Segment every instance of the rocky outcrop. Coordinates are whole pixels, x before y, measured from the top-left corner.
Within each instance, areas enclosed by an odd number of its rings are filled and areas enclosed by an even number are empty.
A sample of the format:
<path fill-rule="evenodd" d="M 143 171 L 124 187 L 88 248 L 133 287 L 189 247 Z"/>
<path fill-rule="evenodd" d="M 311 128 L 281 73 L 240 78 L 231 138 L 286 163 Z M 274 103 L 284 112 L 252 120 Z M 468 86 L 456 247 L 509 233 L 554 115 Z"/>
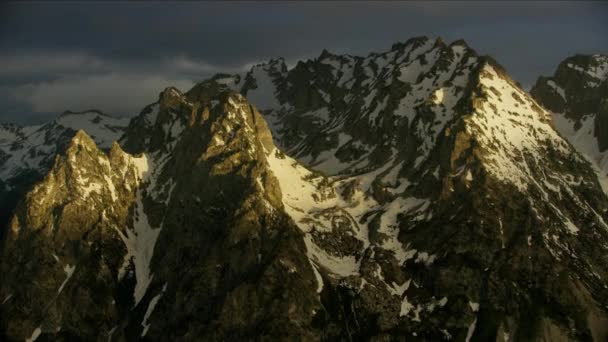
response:
<path fill-rule="evenodd" d="M 576 55 L 566 59 L 559 64 L 553 76 L 549 77 L 540 77 L 531 90 L 531 94 L 545 107 L 553 112 L 565 114 L 569 118 L 577 121 L 588 114 L 598 114 L 607 95 L 608 89 L 606 83 L 608 76 L 608 57 L 601 55 Z"/>
<path fill-rule="evenodd" d="M 113 141 L 117 140 L 122 135 L 129 119 L 116 119 L 97 110 L 91 110 L 83 112 L 76 112 L 66 111 L 54 120 L 44 125 L 23 127 L 7 124 L 0 125 L 0 238 L 4 235 L 9 220 L 18 201 L 33 185 L 44 177 L 53 165 L 56 154 L 63 153 L 78 130 L 83 129 L 104 149 L 109 149 Z"/>
<path fill-rule="evenodd" d="M 141 163 L 127 155 L 115 144 L 108 155 L 99 150 L 89 136 L 81 130 L 71 140 L 64 157 L 57 157 L 49 174 L 29 192 L 12 219 L 4 246 L 2 258 L 2 330 L 8 339 L 24 339 L 29 337 L 39 328 L 43 333 L 52 332 L 62 338 L 93 336 L 107 334 L 120 311 L 128 308 L 124 302 L 114 300 L 114 293 L 118 291 L 116 279 L 123 263 L 123 247 L 115 227 L 125 227 L 136 195 L 134 193 L 143 171 Z"/>
<path fill-rule="evenodd" d="M 274 149 L 271 136 L 261 115 L 238 94 L 224 91 L 197 98 L 185 96 L 173 89 L 166 89 L 159 101 L 159 112 L 153 130 L 157 135 L 133 155 L 125 153 L 115 144 L 106 156 L 83 131 L 75 135 L 64 157 L 58 157 L 48 176 L 30 192 L 12 220 L 2 259 L 3 282 L 2 327 L 8 339 L 25 339 L 38 332 L 40 336 L 68 339 L 135 339 L 139 337 L 167 340 L 191 340 L 203 336 L 216 340 L 250 337 L 254 334 L 271 338 L 313 338 L 311 323 L 319 304 L 312 267 L 307 258 L 301 233 L 282 209 L 281 193 L 275 177 L 268 170 L 265 155 Z M 22 254 L 26 250 L 37 250 L 36 255 Z M 32 285 L 23 287 L 26 278 Z"/>

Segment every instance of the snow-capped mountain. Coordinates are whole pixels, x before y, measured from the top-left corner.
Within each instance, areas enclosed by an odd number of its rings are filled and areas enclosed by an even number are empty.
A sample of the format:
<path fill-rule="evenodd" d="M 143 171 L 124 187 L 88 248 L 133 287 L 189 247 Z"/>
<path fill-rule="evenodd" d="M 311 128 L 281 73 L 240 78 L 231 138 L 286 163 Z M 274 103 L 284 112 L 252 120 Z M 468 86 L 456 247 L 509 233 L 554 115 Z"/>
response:
<path fill-rule="evenodd" d="M 560 64 L 552 77 L 540 77 L 530 92 L 534 98 L 552 113 L 556 129 L 579 151 L 597 166 L 604 188 L 608 190 L 608 56 L 602 55 L 576 55 L 565 60 Z"/>
<path fill-rule="evenodd" d="M 453 117 L 454 110 L 468 85 L 471 72 L 480 62 L 480 57 L 461 40 L 447 45 L 443 41 L 422 37 L 412 39 L 403 44 L 395 44 L 388 52 L 371 54 L 367 57 L 337 56 L 325 51 L 317 59 L 299 63 L 288 73 L 282 60 L 274 60 L 267 64 L 255 66 L 248 74 L 216 79 L 216 82 L 226 84 L 242 93 L 263 112 L 271 127 L 277 144 L 303 163 L 327 174 L 355 173 L 382 165 L 398 153 L 405 159 L 402 166 L 413 173 L 426 161 L 440 131 Z"/>
<path fill-rule="evenodd" d="M 109 148 L 112 142 L 119 139 L 130 119 L 122 119 L 114 118 L 96 110 L 90 110 L 83 112 L 76 112 L 66 111 L 54 120 L 43 125 L 29 126 L 22 127 L 14 124 L 0 124 L 0 236 L 8 218 L 12 211 L 16 202 L 32 184 L 42 179 L 52 166 L 57 153 L 63 153 L 67 145 L 76 132 L 81 129 L 86 130 L 101 148 Z"/>
<path fill-rule="evenodd" d="M 14 124 L 1 124 L 0 129 L 0 151 L 5 157 L 0 169 L 0 178 L 9 180 L 24 169 L 32 169 L 44 174 L 48 169 L 48 157 L 54 158 L 56 152 L 62 150 L 61 146 L 66 144 L 79 129 L 86 130 L 101 148 L 107 149 L 111 146 L 112 142 L 118 140 L 122 135 L 126 126 L 128 125 L 129 119 L 125 118 L 120 119 L 114 118 L 96 110 L 82 112 L 75 112 L 67 111 L 54 120 L 44 125 L 22 127 Z"/>
<path fill-rule="evenodd" d="M 73 135 L 42 181 L 35 184 L 16 209 L 5 240 L 0 270 L 5 277 L 0 285 L 0 328 L 7 339 L 159 340 L 445 340 L 604 340 L 607 332 L 608 200 L 600 185 L 593 165 L 553 128 L 551 115 L 519 87 L 493 59 L 478 55 L 463 42 L 448 43 L 418 37 L 366 57 L 338 56 L 326 52 L 289 70 L 280 59 L 259 65 L 243 75 L 218 75 L 183 93 L 170 87 L 128 124 L 124 135 L 108 151 L 82 130 Z"/>

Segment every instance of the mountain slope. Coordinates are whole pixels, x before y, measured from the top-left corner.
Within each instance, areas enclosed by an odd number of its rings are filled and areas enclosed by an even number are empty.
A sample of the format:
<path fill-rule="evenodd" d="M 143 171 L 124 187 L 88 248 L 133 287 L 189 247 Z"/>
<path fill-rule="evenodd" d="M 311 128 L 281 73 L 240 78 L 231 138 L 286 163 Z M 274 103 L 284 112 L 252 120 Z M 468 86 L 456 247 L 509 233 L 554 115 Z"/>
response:
<path fill-rule="evenodd" d="M 265 151 L 272 148 L 270 135 L 261 117 L 237 94 L 215 93 L 213 104 L 202 98 L 195 106 L 172 88 L 164 93 L 155 127 L 166 134 L 156 136 L 137 157 L 124 153 L 116 144 L 106 157 L 82 131 L 74 137 L 65 157 L 58 158 L 50 174 L 30 193 L 12 221 L 4 253 L 2 293 L 6 299 L 2 306 L 3 328 L 9 338 L 27 338 L 37 331 L 43 336 L 60 338 L 105 339 L 111 336 L 133 339 L 140 336 L 168 339 L 191 339 L 198 335 L 221 340 L 251 335 L 252 328 L 269 336 L 308 336 L 314 307 L 318 308 L 312 267 L 306 258 L 301 234 L 281 209 L 280 191 L 273 175 L 266 168 Z M 34 260 L 20 253 L 25 250 L 39 250 Z M 23 279 L 41 279 L 30 286 L 22 286 Z M 82 323 L 83 319 L 96 323 L 94 331 Z M 55 266 L 55 255 L 65 267 Z M 269 308 L 256 314 L 259 306 Z M 167 321 L 165 314 L 169 312 L 173 318 Z"/>
<path fill-rule="evenodd" d="M 589 249 L 586 244 L 601 235 L 605 239 L 605 199 L 589 164 L 551 128 L 551 117 L 506 75 L 503 69 L 489 58 L 479 57 L 461 41 L 450 44 L 419 38 L 393 47 L 388 54 L 371 54 L 367 59 L 323 53 L 317 60 L 301 63 L 288 72 L 280 60 L 254 67 L 247 75 L 231 77 L 219 76 L 214 81 L 240 90 L 264 108 L 277 143 L 287 149 L 288 153 L 316 170 L 331 174 L 360 174 L 352 178 L 338 177 L 332 193 L 318 176 L 313 184 L 297 186 L 292 173 L 308 175 L 301 168 L 282 172 L 287 174 L 281 188 L 294 190 L 283 198 L 288 212 L 307 234 L 308 253 L 314 263 L 341 281 L 360 276 L 360 282 L 347 288 L 371 282 L 376 287 L 383 276 L 361 276 L 365 264 L 374 271 L 379 261 L 362 257 L 369 250 L 384 250 L 383 263 L 405 267 L 399 271 L 392 267 L 386 273 L 397 280 L 384 283 L 386 289 L 397 286 L 402 308 L 380 310 L 379 326 L 371 330 L 393 329 L 401 325 L 389 317 L 396 310 L 417 320 L 426 307 L 436 309 L 435 301 L 450 297 L 440 293 L 425 293 L 407 301 L 405 274 L 421 273 L 430 288 L 453 287 L 452 281 L 432 276 L 436 271 L 416 271 L 416 265 L 437 257 L 432 250 L 444 250 L 447 239 L 463 234 L 442 257 L 458 262 L 444 266 L 448 273 L 470 260 L 477 260 L 470 273 L 479 275 L 466 281 L 466 296 L 472 304 L 485 299 L 488 313 L 502 307 L 478 338 L 500 331 L 524 338 L 532 336 L 540 329 L 560 331 L 566 322 L 560 314 L 574 320 L 583 334 L 599 334 L 596 326 L 587 331 L 587 316 L 570 313 L 570 307 L 593 307 L 593 317 L 607 317 L 595 300 L 604 301 L 602 283 L 605 245 Z M 406 90 L 389 92 L 387 102 L 400 104 L 374 113 L 367 105 L 354 101 L 345 109 L 339 105 L 345 99 L 369 96 L 372 102 L 382 99 L 381 88 L 386 91 L 385 82 Z M 371 142 L 369 157 L 363 153 L 351 164 L 341 163 L 337 152 L 346 140 L 357 146 L 356 139 Z M 502 285 L 488 293 L 488 284 L 503 277 L 510 270 L 518 274 L 513 287 Z M 552 275 L 536 267 L 561 258 L 569 265 Z M 471 331 L 471 319 L 466 319 L 447 330 L 464 337 Z M 550 284 L 562 277 L 585 278 L 585 285 L 573 281 L 553 291 Z M 535 326 L 531 327 L 521 314 L 531 307 L 535 307 Z M 356 312 L 374 312 L 378 294 L 375 290 L 375 302 L 361 305 Z M 594 293 L 595 299 L 561 295 L 586 291 Z M 341 79 L 358 85 L 340 94 Z M 511 265 L 511 257 L 529 259 L 523 264 Z M 436 327 L 427 338 L 441 338 L 440 327 Z M 582 253 L 590 264 L 582 267 L 577 260 Z M 521 292 L 516 304 L 507 305 L 513 300 L 512 291 Z M 423 325 L 409 325 L 406 331 L 429 328 Z M 403 83 L 388 80 L 393 79 L 410 75 Z M 384 130 L 375 126 L 376 121 L 386 122 Z M 460 304 L 454 308 L 461 313 L 468 306 Z M 344 132 L 353 132 L 356 138 L 344 138 Z M 330 163 L 318 162 L 322 152 Z M 544 293 L 544 298 L 532 297 L 531 292 Z M 577 203 L 577 211 L 569 210 L 572 202 Z M 407 267 L 409 258 L 415 259 L 414 266 Z M 496 271 L 485 275 L 491 264 Z M 570 333 L 568 328 L 559 332 L 564 336 Z M 339 196 L 344 190 L 350 201 Z M 353 77 L 363 69 L 365 76 Z M 470 249 L 482 241 L 482 247 Z M 301 199 L 308 192 L 311 198 Z M 543 311 L 560 313 L 547 315 Z"/>
<path fill-rule="evenodd" d="M 376 312 L 374 331 L 393 330 L 430 339 L 440 339 L 448 335 L 463 339 L 470 333 L 480 339 L 488 339 L 499 331 L 520 338 L 533 338 L 539 329 L 567 325 L 564 316 L 575 321 L 580 331 L 587 331 L 587 316 L 571 312 L 571 307 L 589 308 L 605 322 L 606 314 L 596 300 L 603 304 L 606 299 L 603 288 L 605 243 L 595 248 L 588 247 L 600 235 L 603 242 L 606 237 L 606 200 L 588 163 L 552 129 L 549 115 L 514 84 L 494 62 L 486 60 L 472 73 L 471 84 L 453 121 L 441 128 L 437 145 L 433 147 L 423 178 L 406 178 L 398 172 L 401 162 L 392 159 L 379 169 L 354 177 L 335 177 L 334 191 L 314 189 L 323 183 L 323 178 L 299 169 L 279 172 L 282 190 L 293 189 L 283 196 L 287 210 L 307 236 L 308 256 L 343 287 L 358 290 L 353 299 L 358 304 L 356 312 Z M 479 308 L 484 319 L 482 331 L 474 330 L 475 315 Z M 311 186 L 293 179 L 293 173 L 315 180 Z M 557 260 L 564 264 L 555 273 L 547 271 L 546 266 Z M 521 315 L 533 308 L 536 326 L 528 326 L 529 315 Z M 450 312 L 467 313 L 461 320 L 448 320 Z M 564 277 L 573 279 L 553 290 L 553 282 L 563 282 Z M 567 337 L 569 328 L 553 328 Z M 291 163 L 274 163 L 281 171 Z M 377 298 L 382 287 L 385 293 L 383 302 Z M 573 293 L 587 293 L 585 298 L 575 298 Z M 374 299 L 365 303 L 367 289 Z M 595 261 L 582 266 L 579 259 Z M 577 203 L 577 211 L 570 210 L 572 203 Z M 400 315 L 407 317 L 406 322 L 399 322 Z M 585 286 L 576 280 L 583 278 Z"/>
<path fill-rule="evenodd" d="M 479 62 L 478 55 L 461 40 L 447 45 L 443 41 L 419 37 L 394 46 L 388 52 L 371 54 L 366 57 L 340 56 L 324 51 L 317 59 L 299 63 L 291 70 L 287 71 L 282 60 L 274 60 L 264 65 L 255 66 L 244 76 L 216 79 L 217 83 L 226 83 L 245 94 L 255 105 L 261 108 L 272 129 L 276 143 L 300 161 L 328 174 L 356 173 L 380 166 L 390 159 L 392 151 L 397 150 L 405 160 L 403 167 L 414 172 L 424 161 L 443 126 L 452 119 L 452 114 L 469 82 L 469 75 Z"/>

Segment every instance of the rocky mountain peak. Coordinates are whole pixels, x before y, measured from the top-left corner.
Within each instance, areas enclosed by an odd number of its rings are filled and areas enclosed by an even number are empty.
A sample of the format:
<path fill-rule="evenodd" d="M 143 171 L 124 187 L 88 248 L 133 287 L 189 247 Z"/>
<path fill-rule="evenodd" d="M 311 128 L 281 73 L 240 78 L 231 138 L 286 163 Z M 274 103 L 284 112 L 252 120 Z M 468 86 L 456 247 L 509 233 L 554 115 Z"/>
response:
<path fill-rule="evenodd" d="M 265 63 L 266 64 L 267 64 L 278 71 L 285 72 L 287 71 L 286 65 L 285 61 L 283 57 L 274 57 L 276 58 L 272 58 Z"/>
<path fill-rule="evenodd" d="M 49 171 L 55 161 L 55 155 L 64 153 L 70 142 L 80 129 L 85 130 L 102 149 L 109 149 L 113 141 L 119 139 L 128 123 L 128 119 L 122 118 L 115 118 L 95 110 L 80 112 L 73 112 L 67 111 L 48 123 L 41 125 L 19 127 L 13 126 L 3 126 L 6 128 L 0 128 L 0 150 L 0 209 L 0 226 L 4 227 L 20 197 L 30 189 L 32 185 L 43 178 Z"/>
<path fill-rule="evenodd" d="M 584 116 L 600 112 L 608 90 L 606 81 L 608 77 L 608 56 L 600 55 L 576 55 L 566 59 L 560 63 L 552 77 L 540 77 L 535 85 L 531 90 L 531 94 L 537 98 L 544 106 L 553 112 L 562 113 L 573 120 L 580 121 Z"/>
<path fill-rule="evenodd" d="M 430 40 L 430 38 L 426 36 L 420 36 L 418 37 L 414 37 L 410 38 L 404 42 L 398 42 L 393 44 L 391 48 L 391 50 L 402 50 L 406 47 L 416 48 L 426 43 Z"/>
<path fill-rule="evenodd" d="M 464 39 L 459 39 L 454 41 L 449 45 L 452 46 L 461 46 L 466 48 L 470 48 L 468 44 Z"/>
<path fill-rule="evenodd" d="M 67 148 L 68 153 L 74 149 L 75 148 L 79 148 L 77 149 L 84 147 L 85 149 L 89 149 L 96 148 L 96 144 L 94 140 L 83 130 L 79 129 L 71 140 L 68 149 Z"/>
<path fill-rule="evenodd" d="M 329 52 L 328 50 L 324 49 L 323 49 L 321 53 L 317 59 L 317 60 L 332 59 L 335 55 Z"/>
<path fill-rule="evenodd" d="M 171 86 L 166 88 L 159 94 L 159 102 L 166 102 L 168 106 L 169 105 L 174 102 L 178 102 L 178 101 L 182 96 L 182 94 L 180 90 L 174 87 Z"/>
<path fill-rule="evenodd" d="M 540 77 L 532 88 L 530 92 L 539 104 L 548 109 L 552 115 L 552 119 L 557 130 L 591 162 L 594 166 L 604 189 L 608 189 L 608 129 L 608 80 L 608 57 L 603 55 L 576 55 L 566 59 L 559 64 L 553 76 L 547 77 Z"/>
<path fill-rule="evenodd" d="M 277 144 L 288 150 L 297 147 L 298 159 L 308 165 L 324 164 L 324 160 L 333 155 L 342 164 L 364 164 L 359 158 L 371 151 L 363 146 L 375 148 L 378 143 L 372 136 L 378 137 L 384 142 L 388 142 L 395 131 L 393 123 L 399 123 L 394 117 L 407 117 L 409 112 L 416 112 L 415 106 L 430 99 L 443 83 L 451 84 L 461 74 L 465 83 L 476 57 L 474 51 L 457 44 L 449 47 L 442 43 L 423 37 L 410 40 L 404 44 L 396 44 L 390 52 L 372 54 L 365 58 L 361 57 L 331 55 L 327 52 L 322 54 L 324 58 L 299 63 L 287 73 L 269 73 L 259 69 L 255 75 L 251 72 L 245 76 L 232 79 L 248 78 L 251 85 L 255 79 L 255 88 L 231 83 L 232 88 L 240 91 L 263 112 L 269 123 Z M 386 151 L 373 153 L 386 159 L 390 151 L 389 145 L 382 144 L 378 149 Z M 337 169 L 327 164 L 328 168 L 319 168 L 328 173 L 344 172 L 344 167 Z M 340 140 L 337 132 L 342 132 L 344 138 L 349 136 L 353 139 Z M 463 90 L 465 84 L 457 84 L 456 89 Z M 367 136 L 360 135 L 367 130 L 374 133 Z M 327 141 L 316 147 L 313 141 Z M 457 66 L 468 63 L 465 70 Z M 295 126 L 299 132 L 295 135 Z M 402 50 L 396 50 L 400 45 Z"/>
<path fill-rule="evenodd" d="M 581 55 L 579 54 L 566 59 L 558 66 L 555 77 L 560 81 L 566 81 L 566 78 L 575 79 L 585 79 L 587 82 L 586 86 L 590 88 L 598 87 L 601 82 L 605 81 L 608 77 L 608 56 L 599 54 L 591 55 Z"/>

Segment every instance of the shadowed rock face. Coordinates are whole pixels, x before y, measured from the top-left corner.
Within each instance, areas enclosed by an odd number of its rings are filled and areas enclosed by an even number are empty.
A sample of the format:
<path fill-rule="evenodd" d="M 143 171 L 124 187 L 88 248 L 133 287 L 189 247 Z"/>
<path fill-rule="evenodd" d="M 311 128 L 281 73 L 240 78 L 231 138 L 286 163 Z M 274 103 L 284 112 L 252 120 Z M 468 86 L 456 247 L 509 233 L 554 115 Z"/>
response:
<path fill-rule="evenodd" d="M 531 90 L 532 96 L 546 108 L 555 113 L 562 115 L 573 122 L 574 129 L 578 130 L 584 125 L 584 121 L 590 117 L 593 118 L 593 135 L 597 140 L 600 153 L 604 152 L 608 147 L 608 57 L 603 55 L 577 55 L 562 61 L 552 77 L 540 77 Z"/>
<path fill-rule="evenodd" d="M 576 55 L 565 60 L 560 64 L 552 77 L 540 77 L 530 92 L 534 99 L 551 111 L 556 130 L 563 136 L 582 154 L 594 165 L 605 192 L 608 187 L 608 57 L 603 55 Z"/>
<path fill-rule="evenodd" d="M 588 114 L 596 114 L 606 93 L 605 81 L 608 76 L 608 57 L 601 55 L 576 55 L 561 62 L 552 77 L 540 77 L 535 85 L 531 90 L 531 94 L 537 98 L 548 109 L 555 112 L 568 113 L 574 118 L 579 118 Z"/>
<path fill-rule="evenodd" d="M 551 115 L 514 83 L 492 58 L 478 56 L 461 41 L 450 44 L 419 37 L 394 46 L 389 52 L 364 57 L 337 56 L 325 51 L 318 59 L 301 63 L 288 71 L 280 59 L 256 66 L 247 75 L 219 75 L 184 93 L 170 87 L 129 124 L 121 140 L 104 153 L 85 132 L 76 132 L 44 178 L 31 189 L 16 209 L 1 253 L 0 327 L 5 339 L 102 340 L 335 340 L 606 340 L 608 294 L 603 280 L 607 275 L 608 201 L 591 164 L 554 130 Z"/>
<path fill-rule="evenodd" d="M 164 209 L 157 201 L 156 213 L 149 215 L 153 226 L 155 219 L 162 228 L 152 263 L 156 280 L 150 286 L 165 289 L 163 297 L 150 320 L 149 336 L 164 340 L 208 338 L 221 340 L 242 339 L 256 335 L 269 338 L 310 339 L 313 310 L 320 310 L 314 290 L 316 286 L 312 268 L 307 259 L 301 233 L 283 211 L 279 184 L 266 165 L 266 154 L 274 149 L 269 131 L 259 113 L 238 94 L 211 90 L 202 94 L 188 93 L 180 104 L 197 103 L 189 110 L 175 113 L 185 120 L 184 129 L 171 152 L 163 153 L 163 147 L 145 152 L 168 158 L 159 179 L 168 178 L 172 189 Z M 126 335 L 137 331 L 140 318 L 133 320 L 135 329 L 127 326 Z"/>

